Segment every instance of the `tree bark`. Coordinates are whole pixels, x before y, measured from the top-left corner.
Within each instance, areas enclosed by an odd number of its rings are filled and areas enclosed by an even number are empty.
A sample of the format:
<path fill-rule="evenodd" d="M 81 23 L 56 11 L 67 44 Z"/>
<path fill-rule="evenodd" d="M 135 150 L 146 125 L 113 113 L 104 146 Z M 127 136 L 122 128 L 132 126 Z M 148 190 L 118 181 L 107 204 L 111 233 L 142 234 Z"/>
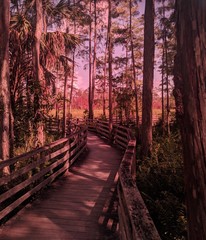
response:
<path fill-rule="evenodd" d="M 35 0 L 35 10 L 36 14 L 35 25 L 34 42 L 33 51 L 33 66 L 35 85 L 35 97 L 36 101 L 34 107 L 35 114 L 38 113 L 40 107 L 39 96 L 41 93 L 41 83 L 42 83 L 41 79 L 42 75 L 41 74 L 40 55 L 40 42 L 43 29 L 43 21 L 42 10 L 43 12 L 42 4 L 42 0 Z"/>
<path fill-rule="evenodd" d="M 201 240 L 206 240 L 206 106 L 206 81 L 206 50 L 205 46 L 206 32 L 206 1 L 186 0 L 178 0 L 176 3 L 176 12 L 177 20 L 176 24 L 177 30 L 177 55 L 175 61 L 175 95 L 178 115 L 181 123 L 181 128 L 184 153 L 184 169 L 185 185 L 187 212 L 189 228 L 188 229 L 188 238 L 192 240 L 196 239 Z"/>
<path fill-rule="evenodd" d="M 103 116 L 106 117 L 106 88 L 107 72 L 107 60 L 108 56 L 107 58 L 108 54 L 108 32 L 107 35 L 105 50 L 104 63 L 104 72 L 103 87 L 103 103 L 102 101 L 103 109 Z"/>
<path fill-rule="evenodd" d="M 109 79 L 108 77 L 109 83 L 109 122 L 110 134 L 112 130 L 112 46 L 111 29 L 111 10 L 112 12 L 111 4 L 111 0 L 108 0 L 108 65 Z"/>
<path fill-rule="evenodd" d="M 88 98 L 89 102 L 89 119 L 93 119 L 93 110 L 92 93 L 92 78 L 93 80 L 92 73 L 92 22 L 91 20 L 89 27 L 89 100 Z M 92 14 L 92 0 L 90 0 L 90 17 Z"/>
<path fill-rule="evenodd" d="M 161 96 L 162 100 L 161 98 L 162 112 L 162 130 L 164 136 L 165 130 L 165 111 L 164 106 L 165 108 L 164 99 L 164 88 L 165 72 L 165 52 L 164 37 L 162 37 L 162 61 L 161 78 L 162 78 L 161 85 Z M 165 6 L 164 4 L 165 0 L 162 0 L 163 16 L 162 16 L 164 19 L 165 15 Z M 163 24 L 162 29 L 162 31 L 165 31 L 165 24 Z M 164 33 L 163 34 L 164 36 Z"/>
<path fill-rule="evenodd" d="M 68 94 L 68 84 L 69 70 L 67 64 L 66 65 L 64 68 L 65 75 L 64 84 L 64 93 L 63 108 L 63 127 L 62 136 L 65 137 L 66 137 L 67 127 L 67 114 L 68 110 L 67 106 Z"/>
<path fill-rule="evenodd" d="M 76 51 L 74 50 L 76 50 L 74 47 L 72 58 L 72 69 L 71 84 L 70 94 L 69 103 L 69 119 L 71 116 L 72 103 L 73 91 L 74 85 L 75 69 L 75 55 Z M 74 31 L 74 35 L 76 35 L 76 19 L 74 16 L 74 26 L 73 24 Z M 75 7 L 76 5 L 76 1 L 74 0 L 73 3 Z"/>
<path fill-rule="evenodd" d="M 167 134 L 170 135 L 170 107 L 169 84 L 169 80 L 168 67 L 169 69 L 168 60 L 168 44 L 167 40 L 166 27 L 164 22 L 163 36 L 164 54 L 165 59 L 164 60 L 165 73 L 166 83 L 166 108 L 167 112 L 166 116 L 167 126 Z M 165 0 L 163 0 L 163 17 L 165 21 Z"/>
<path fill-rule="evenodd" d="M 93 106 L 94 104 L 94 100 L 95 90 L 96 74 L 96 59 L 97 61 L 96 57 L 97 43 L 97 5 L 96 1 L 98 0 L 94 0 L 94 38 L 93 55 L 93 66 L 92 83 L 92 101 L 91 99 Z M 94 116 L 94 112 L 93 110 L 93 114 Z"/>
<path fill-rule="evenodd" d="M 138 130 L 139 128 L 139 113 L 138 98 L 138 94 L 136 82 L 136 75 L 135 64 L 134 47 L 133 41 L 132 26 L 132 0 L 130 0 L 129 4 L 130 18 L 130 39 L 131 49 L 132 65 L 133 77 L 133 81 L 135 93 L 135 104 L 136 120 L 136 126 Z"/>
<path fill-rule="evenodd" d="M 0 28 L 0 160 L 5 160 L 9 158 L 10 156 L 10 117 L 11 105 L 10 100 L 9 71 L 9 30 L 10 8 L 10 1 L 8 0 L 2 0 L 1 2 L 0 13 L 0 23 L 1 21 Z M 3 174 L 9 174 L 10 172 L 9 167 L 3 169 Z"/>
<path fill-rule="evenodd" d="M 109 20 L 109 16 L 107 16 L 107 32 L 106 39 L 105 48 L 104 63 L 104 72 L 103 87 L 103 104 L 102 102 L 103 106 L 103 115 L 106 119 L 106 87 L 107 73 L 107 69 L 108 53 L 108 30 Z"/>
<path fill-rule="evenodd" d="M 41 116 L 40 109 L 41 105 L 40 101 L 40 97 L 42 93 L 42 89 L 44 85 L 42 79 L 42 70 L 40 62 L 40 45 L 41 37 L 43 29 L 43 11 L 42 0 L 35 0 L 35 11 L 36 15 L 35 24 L 34 43 L 33 48 L 33 61 L 34 81 L 35 79 L 34 88 L 34 126 L 35 124 L 34 131 L 38 130 L 37 131 L 37 137 L 38 141 L 36 146 L 34 147 L 37 147 L 44 144 L 44 141 L 43 126 L 41 122 Z"/>
<path fill-rule="evenodd" d="M 150 154 L 151 150 L 152 142 L 152 101 L 153 87 L 154 65 L 154 0 L 146 0 L 145 12 L 144 35 L 144 56 L 143 79 L 143 91 L 142 102 L 143 100 L 142 107 L 142 146 L 141 150 L 142 158 L 146 157 Z"/>

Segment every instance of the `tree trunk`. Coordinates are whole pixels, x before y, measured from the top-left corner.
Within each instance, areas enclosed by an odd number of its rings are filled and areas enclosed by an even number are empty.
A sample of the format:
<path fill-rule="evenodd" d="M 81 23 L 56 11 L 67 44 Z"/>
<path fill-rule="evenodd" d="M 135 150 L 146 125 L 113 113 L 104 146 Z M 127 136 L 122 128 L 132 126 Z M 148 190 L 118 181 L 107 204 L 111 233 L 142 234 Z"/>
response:
<path fill-rule="evenodd" d="M 108 77 L 109 83 L 109 122 L 110 134 L 112 130 L 112 47 L 111 30 L 111 10 L 112 12 L 111 4 L 111 0 L 108 0 L 108 32 L 108 63 L 109 79 Z"/>
<path fill-rule="evenodd" d="M 9 71 L 9 30 L 10 8 L 10 1 L 8 0 L 2 0 L 1 2 L 0 13 L 0 23 L 1 21 L 0 28 L 0 160 L 5 160 L 9 158 L 10 156 L 10 115 L 11 105 L 10 100 Z M 10 172 L 9 167 L 3 169 L 3 174 L 9 174 Z"/>
<path fill-rule="evenodd" d="M 67 106 L 68 92 L 68 81 L 69 71 L 68 66 L 65 66 L 64 69 L 65 73 L 64 86 L 64 92 L 63 107 L 63 127 L 62 136 L 65 137 L 66 137 L 67 125 L 67 114 L 68 110 Z"/>
<path fill-rule="evenodd" d="M 139 113 L 138 98 L 138 94 L 136 82 L 136 75 L 135 64 L 134 47 L 133 41 L 132 24 L 132 0 L 130 0 L 129 4 L 130 18 L 130 39 L 131 49 L 132 65 L 133 77 L 133 81 L 135 93 L 135 103 L 136 119 L 136 126 L 138 130 L 139 128 Z"/>
<path fill-rule="evenodd" d="M 95 87 L 96 77 L 96 57 L 97 41 L 97 13 L 96 4 L 97 6 L 96 1 L 98 0 L 94 0 L 94 39 L 93 56 L 93 66 L 92 83 L 92 104 L 94 104 Z M 94 116 L 94 112 L 93 110 L 93 114 Z"/>
<path fill-rule="evenodd" d="M 165 116 L 164 101 L 164 50 L 165 52 L 164 47 L 164 43 L 162 47 L 163 48 L 162 51 L 163 51 L 162 56 L 162 63 L 161 76 L 162 74 L 161 78 L 162 76 L 161 87 L 161 96 L 162 100 L 161 98 L 162 112 L 162 131 L 164 136 L 165 130 Z"/>
<path fill-rule="evenodd" d="M 42 93 L 43 84 L 42 77 L 42 71 L 40 63 L 40 45 L 41 37 L 43 29 L 43 13 L 42 0 L 35 0 L 35 11 L 36 15 L 35 24 L 34 43 L 33 48 L 33 63 L 34 79 L 35 83 L 34 84 L 35 88 L 34 93 L 34 125 L 35 123 L 34 131 L 38 130 L 37 131 L 36 135 L 37 133 L 38 144 L 42 145 L 44 144 L 43 131 L 41 120 L 40 105 L 40 97 Z"/>
<path fill-rule="evenodd" d="M 168 63 L 168 44 L 167 42 L 166 27 L 164 23 L 163 38 L 164 48 L 165 52 L 164 50 L 165 56 L 165 69 L 166 85 L 166 108 L 167 112 L 166 116 L 167 126 L 167 133 L 169 136 L 170 132 L 170 118 L 169 120 L 170 114 L 170 104 L 169 87 L 169 83 L 168 66 L 169 68 Z M 163 17 L 165 20 L 165 8 L 164 1 L 166 0 L 163 0 Z"/>
<path fill-rule="evenodd" d="M 107 72 L 107 68 L 108 52 L 108 29 L 109 19 L 107 16 L 107 33 L 105 47 L 104 65 L 104 72 L 103 87 L 103 115 L 106 119 L 106 88 Z"/>
<path fill-rule="evenodd" d="M 70 94 L 69 103 L 69 119 L 71 116 L 71 111 L 73 92 L 74 85 L 75 69 L 75 52 L 76 54 L 75 48 L 73 53 L 72 60 L 72 69 L 71 84 Z M 74 16 L 74 26 L 73 24 L 74 30 L 74 35 L 76 35 L 76 20 Z M 76 5 L 76 1 L 74 0 L 73 3 L 75 7 Z"/>
<path fill-rule="evenodd" d="M 193 240 L 195 239 L 202 240 L 206 240 L 206 93 L 205 89 L 206 71 L 206 50 L 205 46 L 206 32 L 206 1 L 188 0 L 178 0 L 176 3 L 176 12 L 177 20 L 176 24 L 177 30 L 177 55 L 175 61 L 175 95 L 178 114 L 181 124 L 181 128 L 184 153 L 184 169 L 185 185 L 187 212 L 189 225 L 188 232 L 189 239 Z"/>
<path fill-rule="evenodd" d="M 165 106 L 164 101 L 164 88 L 165 72 L 165 49 L 164 38 L 164 34 L 163 32 L 162 43 L 162 69 L 161 73 L 162 81 L 161 86 L 162 108 L 162 131 L 164 136 L 165 130 L 165 113 L 164 104 Z M 165 18 L 165 3 L 164 5 L 165 0 L 162 0 L 163 16 L 161 17 Z M 163 24 L 162 31 L 165 32 L 165 24 Z"/>
<path fill-rule="evenodd" d="M 103 116 L 106 117 L 106 80 L 107 76 L 106 78 L 107 74 L 107 49 L 108 51 L 107 46 L 106 44 L 105 51 L 105 60 L 104 65 L 105 63 L 104 68 L 104 72 L 103 87 L 103 103 L 102 101 L 103 107 Z"/>
<path fill-rule="evenodd" d="M 145 12 L 144 35 L 144 59 L 143 76 L 143 80 L 142 113 L 142 146 L 141 150 L 142 158 L 146 157 L 150 154 L 151 150 L 152 142 L 152 102 L 153 86 L 154 64 L 154 0 L 146 0 Z"/>
<path fill-rule="evenodd" d="M 92 93 L 92 78 L 93 80 L 92 73 L 92 22 L 90 22 L 89 29 L 89 119 L 93 119 L 93 110 Z M 92 0 L 90 0 L 90 17 L 92 14 Z"/>

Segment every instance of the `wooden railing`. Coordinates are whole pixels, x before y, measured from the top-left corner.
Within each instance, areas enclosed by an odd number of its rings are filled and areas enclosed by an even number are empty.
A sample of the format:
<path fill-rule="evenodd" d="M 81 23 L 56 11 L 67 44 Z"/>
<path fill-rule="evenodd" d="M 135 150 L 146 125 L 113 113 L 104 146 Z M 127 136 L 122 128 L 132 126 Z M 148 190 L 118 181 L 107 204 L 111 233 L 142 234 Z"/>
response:
<path fill-rule="evenodd" d="M 114 125 L 114 143 L 120 147 L 124 149 L 126 149 L 129 142 L 132 136 L 131 131 L 131 130 L 125 127 L 118 125 Z"/>
<path fill-rule="evenodd" d="M 109 123 L 107 121 L 97 120 L 96 123 L 96 129 L 97 133 L 101 135 L 102 136 L 103 136 L 108 139 L 110 139 L 111 136 L 109 127 Z"/>
<path fill-rule="evenodd" d="M 63 121 L 62 119 L 52 118 L 47 118 L 49 119 L 45 119 L 45 125 L 46 131 L 52 134 L 53 133 L 62 133 L 63 129 Z M 76 132 L 77 128 L 77 125 L 79 125 L 80 121 L 76 119 L 72 119 L 67 121 L 67 134 L 70 134 Z"/>
<path fill-rule="evenodd" d="M 87 140 L 87 127 L 81 127 L 77 132 L 70 135 L 66 138 L 61 139 L 43 147 L 34 150 L 24 154 L 8 160 L 0 162 L 0 174 L 4 167 L 10 167 L 11 171 L 10 175 L 0 177 L 0 221 L 1 221 L 12 212 L 20 207 L 20 205 L 30 198 L 30 197 L 53 181 L 60 175 L 67 171 L 69 167 L 79 156 L 84 150 L 86 146 Z"/>
<path fill-rule="evenodd" d="M 128 144 L 123 158 L 120 166 L 119 173 L 118 193 L 119 203 L 118 211 L 120 231 L 120 239 L 123 240 L 160 240 L 160 237 L 152 220 L 147 209 L 139 191 L 136 184 L 136 140 L 130 140 Z"/>
<path fill-rule="evenodd" d="M 112 135 L 109 133 L 108 122 L 103 122 L 99 120 L 94 121 L 93 124 L 90 119 L 89 124 L 93 126 L 93 132 L 95 129 L 97 133 L 102 135 L 107 138 L 111 138 L 118 147 L 125 149 L 124 157 L 123 158 L 119 170 L 119 180 L 117 189 L 118 191 L 119 204 L 118 209 L 120 232 L 120 240 L 160 240 L 160 237 L 152 220 L 147 209 L 139 191 L 136 184 L 136 141 L 132 135 L 132 133 L 130 129 L 117 125 L 113 125 Z"/>

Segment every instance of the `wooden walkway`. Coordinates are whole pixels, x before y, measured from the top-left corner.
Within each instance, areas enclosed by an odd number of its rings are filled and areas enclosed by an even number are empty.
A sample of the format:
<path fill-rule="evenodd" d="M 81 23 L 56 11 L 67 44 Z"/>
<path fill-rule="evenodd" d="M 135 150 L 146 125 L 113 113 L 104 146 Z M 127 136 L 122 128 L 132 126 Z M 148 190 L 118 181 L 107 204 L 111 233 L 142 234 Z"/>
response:
<path fill-rule="evenodd" d="M 79 160 L 73 165 L 67 175 L 62 177 L 54 183 L 48 189 L 43 192 L 42 196 L 24 209 L 0 229 L 0 240 L 59 240 L 95 240 L 118 239 L 118 235 L 117 231 L 118 227 L 116 191 L 117 173 L 121 159 L 121 155 L 119 151 L 105 143 L 106 142 L 94 135 L 88 134 L 88 152 Z"/>

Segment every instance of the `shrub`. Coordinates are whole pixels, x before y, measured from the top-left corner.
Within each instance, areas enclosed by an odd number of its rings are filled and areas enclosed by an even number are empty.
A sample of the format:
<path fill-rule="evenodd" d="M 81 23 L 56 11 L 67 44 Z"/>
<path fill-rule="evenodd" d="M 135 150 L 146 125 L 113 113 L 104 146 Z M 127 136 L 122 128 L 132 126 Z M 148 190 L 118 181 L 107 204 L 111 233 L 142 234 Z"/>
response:
<path fill-rule="evenodd" d="M 151 216 L 159 232 L 162 239 L 168 240 L 177 239 L 179 240 L 186 239 L 186 219 L 184 199 L 183 167 L 182 151 L 179 131 L 175 130 L 169 137 L 162 137 L 156 132 L 153 143 L 153 148 L 151 158 L 143 162 L 140 162 L 137 173 L 137 185 L 147 206 Z"/>

